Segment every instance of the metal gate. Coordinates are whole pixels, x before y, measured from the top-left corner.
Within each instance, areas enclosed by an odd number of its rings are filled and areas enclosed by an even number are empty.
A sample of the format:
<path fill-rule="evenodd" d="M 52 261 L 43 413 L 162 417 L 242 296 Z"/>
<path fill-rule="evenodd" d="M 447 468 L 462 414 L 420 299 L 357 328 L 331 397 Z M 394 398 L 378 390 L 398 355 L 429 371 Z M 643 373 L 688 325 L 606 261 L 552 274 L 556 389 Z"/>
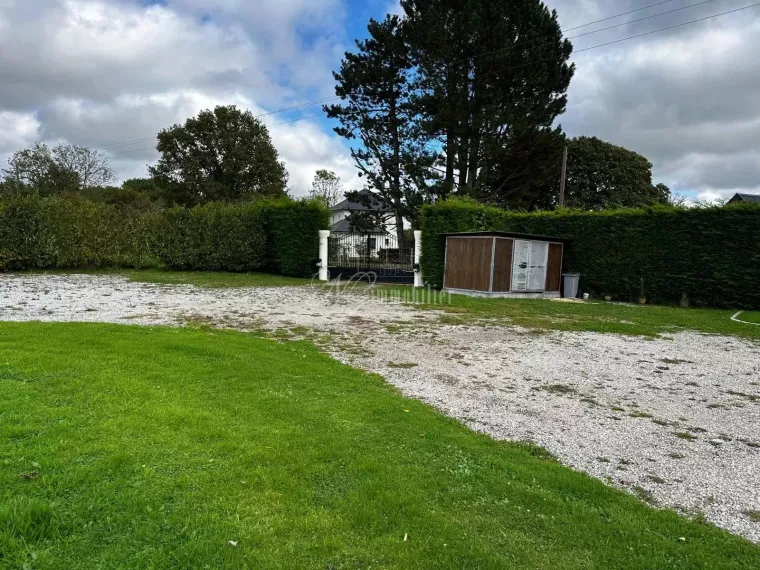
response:
<path fill-rule="evenodd" d="M 379 282 L 404 283 L 412 283 L 414 279 L 413 261 L 414 245 L 412 240 L 405 242 L 403 247 L 399 247 L 398 239 L 395 234 L 383 233 L 333 232 L 328 239 L 328 267 L 331 279 L 339 278 L 347 279 L 358 273 L 375 273 Z"/>

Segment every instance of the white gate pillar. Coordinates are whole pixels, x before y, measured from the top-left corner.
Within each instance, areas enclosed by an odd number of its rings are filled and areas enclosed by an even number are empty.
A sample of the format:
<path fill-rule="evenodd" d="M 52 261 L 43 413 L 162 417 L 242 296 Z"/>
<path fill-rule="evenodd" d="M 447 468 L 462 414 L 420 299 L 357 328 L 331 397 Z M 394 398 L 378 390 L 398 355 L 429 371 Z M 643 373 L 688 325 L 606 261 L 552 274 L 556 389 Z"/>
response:
<path fill-rule="evenodd" d="M 422 271 L 420 264 L 421 252 L 421 240 L 422 232 L 418 230 L 414 230 L 414 287 L 424 287 L 424 281 Z"/>
<path fill-rule="evenodd" d="M 331 232 L 328 230 L 319 230 L 319 281 L 328 281 L 328 239 Z"/>

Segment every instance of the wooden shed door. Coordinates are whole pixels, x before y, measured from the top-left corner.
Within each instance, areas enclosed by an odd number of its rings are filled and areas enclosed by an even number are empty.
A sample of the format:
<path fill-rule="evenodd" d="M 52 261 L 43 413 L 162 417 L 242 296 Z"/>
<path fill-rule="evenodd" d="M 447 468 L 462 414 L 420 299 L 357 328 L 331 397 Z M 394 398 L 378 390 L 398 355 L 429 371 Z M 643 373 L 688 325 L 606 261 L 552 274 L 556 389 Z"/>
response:
<path fill-rule="evenodd" d="M 448 288 L 481 291 L 486 292 L 490 290 L 493 243 L 493 238 L 470 237 L 448 237 L 446 244 L 446 262 L 444 278 L 444 287 Z"/>
<path fill-rule="evenodd" d="M 512 281 L 512 290 L 526 292 L 541 292 L 545 290 L 547 264 L 549 244 L 545 242 L 515 240 Z"/>

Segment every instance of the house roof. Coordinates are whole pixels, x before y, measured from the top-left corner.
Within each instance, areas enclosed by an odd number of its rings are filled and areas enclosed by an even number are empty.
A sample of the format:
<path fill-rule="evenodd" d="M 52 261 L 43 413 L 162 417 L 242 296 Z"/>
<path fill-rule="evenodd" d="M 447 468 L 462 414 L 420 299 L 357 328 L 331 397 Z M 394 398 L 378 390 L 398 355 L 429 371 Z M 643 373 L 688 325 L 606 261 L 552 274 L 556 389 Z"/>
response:
<path fill-rule="evenodd" d="M 479 232 L 441 233 L 441 237 L 499 237 L 520 239 L 527 240 L 556 242 L 564 243 L 572 241 L 570 240 L 572 239 L 553 236 L 546 236 L 521 233 L 494 231 L 483 231 Z"/>
<path fill-rule="evenodd" d="M 348 233 L 354 231 L 354 230 L 350 221 L 348 218 L 345 218 L 328 227 L 330 231 L 336 233 Z M 377 226 L 369 231 L 363 230 L 357 233 L 368 234 L 384 234 L 388 233 L 382 228 Z"/>
<path fill-rule="evenodd" d="M 745 202 L 756 203 L 760 204 L 760 195 L 739 193 L 736 193 L 729 201 L 729 203 L 741 202 Z"/>
<path fill-rule="evenodd" d="M 358 192 L 358 196 L 359 200 L 350 200 L 346 198 L 331 208 L 333 212 L 345 210 L 358 211 L 392 212 L 392 209 L 385 199 L 379 195 L 367 189 L 364 189 Z"/>

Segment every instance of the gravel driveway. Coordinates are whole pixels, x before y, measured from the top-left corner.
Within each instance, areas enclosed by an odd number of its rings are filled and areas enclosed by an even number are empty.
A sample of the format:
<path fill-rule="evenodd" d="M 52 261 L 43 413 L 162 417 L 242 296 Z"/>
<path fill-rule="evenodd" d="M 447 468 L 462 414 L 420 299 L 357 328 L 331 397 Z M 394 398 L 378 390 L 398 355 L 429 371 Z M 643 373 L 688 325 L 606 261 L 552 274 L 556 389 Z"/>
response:
<path fill-rule="evenodd" d="M 566 464 L 635 493 L 653 504 L 671 507 L 707 520 L 760 543 L 760 344 L 727 337 L 685 333 L 655 339 L 572 332 L 540 334 L 511 327 L 477 327 L 438 324 L 436 314 L 354 293 L 339 295 L 308 287 L 217 289 L 135 283 L 119 277 L 42 275 L 0 276 L 0 320 L 73 321 L 179 325 L 197 321 L 244 330 L 268 328 L 311 337 L 335 358 L 381 374 L 405 394 L 424 400 L 482 432 L 499 439 L 532 441 L 550 451 Z"/>

